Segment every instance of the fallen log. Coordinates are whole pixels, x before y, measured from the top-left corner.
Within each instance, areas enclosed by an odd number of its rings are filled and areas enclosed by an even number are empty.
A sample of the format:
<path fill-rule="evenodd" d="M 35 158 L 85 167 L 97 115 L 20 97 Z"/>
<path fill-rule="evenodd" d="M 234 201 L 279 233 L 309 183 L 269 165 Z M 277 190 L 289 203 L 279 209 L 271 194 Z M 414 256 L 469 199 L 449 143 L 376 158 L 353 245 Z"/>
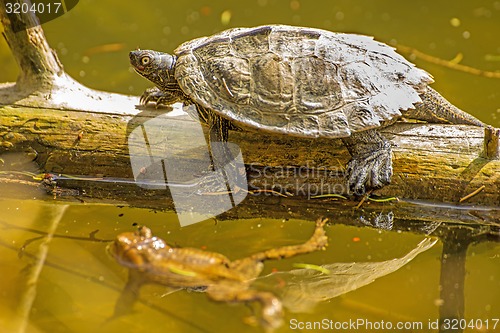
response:
<path fill-rule="evenodd" d="M 175 117 L 167 117 L 168 113 L 157 110 L 131 113 L 107 113 L 31 108 L 14 105 L 0 107 L 0 141 L 1 153 L 22 151 L 30 159 L 34 159 L 44 172 L 77 176 L 102 176 L 114 178 L 134 178 L 129 151 L 130 147 L 139 143 L 131 141 L 131 135 L 146 124 L 149 137 L 160 141 L 164 138 L 178 138 L 178 146 L 169 146 L 179 158 L 179 167 L 185 175 L 194 175 L 202 164 L 206 162 L 207 148 L 199 147 L 196 135 L 198 123 L 183 115 Z M 394 176 L 390 185 L 373 192 L 377 195 L 455 203 L 478 188 L 483 188 L 480 192 L 466 200 L 465 204 L 474 204 L 498 206 L 500 202 L 500 161 L 482 158 L 484 135 L 484 129 L 461 125 L 447 125 L 398 123 L 382 131 L 393 143 Z M 313 196 L 331 193 L 346 194 L 343 168 L 350 157 L 340 140 L 311 140 L 249 132 L 235 132 L 230 135 L 231 141 L 241 149 L 251 185 L 256 188 L 273 190 L 298 196 Z M 165 146 L 151 144 L 149 154 L 155 161 L 166 157 Z M 3 171 L 7 171 L 10 167 L 4 157 Z M 146 122 L 158 119 L 153 125 Z M 145 174 L 148 164 L 142 166 Z"/>

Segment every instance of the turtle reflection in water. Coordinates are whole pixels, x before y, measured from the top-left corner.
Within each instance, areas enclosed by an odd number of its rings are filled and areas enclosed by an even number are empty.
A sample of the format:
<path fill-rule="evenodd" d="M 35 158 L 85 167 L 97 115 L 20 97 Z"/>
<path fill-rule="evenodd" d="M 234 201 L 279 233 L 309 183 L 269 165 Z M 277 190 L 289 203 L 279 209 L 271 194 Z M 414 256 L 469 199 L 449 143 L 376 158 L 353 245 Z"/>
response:
<path fill-rule="evenodd" d="M 120 315 L 129 311 L 132 304 L 138 295 L 140 286 L 145 283 L 155 283 L 174 288 L 184 288 L 199 291 L 205 291 L 211 300 L 229 302 L 243 302 L 258 301 L 262 307 L 262 326 L 270 328 L 276 328 L 281 324 L 283 313 L 281 301 L 271 292 L 255 290 L 250 288 L 252 281 L 259 276 L 263 268 L 263 261 L 268 260 L 286 258 L 323 249 L 327 246 L 327 237 L 323 228 L 328 219 L 320 218 L 316 221 L 316 225 L 313 235 L 303 244 L 286 246 L 259 252 L 242 259 L 232 261 L 223 255 L 194 248 L 187 248 L 171 247 L 163 240 L 154 236 L 149 228 L 142 226 L 135 232 L 126 232 L 118 235 L 115 241 L 109 246 L 108 250 L 118 263 L 129 268 L 129 278 L 126 286 L 116 305 L 115 314 Z"/>
<path fill-rule="evenodd" d="M 180 45 L 172 55 L 150 50 L 138 50 L 130 52 L 130 62 L 137 73 L 154 83 L 156 87 L 145 91 L 140 103 L 154 102 L 158 105 L 179 102 L 196 105 L 197 113 L 194 117 L 209 126 L 211 151 L 215 166 L 221 170 L 232 158 L 228 146 L 212 143 L 227 142 L 229 129 L 254 130 L 306 138 L 342 138 L 352 158 L 347 167 L 347 185 L 352 192 L 361 194 L 368 188 L 382 187 L 390 182 L 392 174 L 391 144 L 377 130 L 394 122 L 402 116 L 436 123 L 465 124 L 483 126 L 482 122 L 454 106 L 428 85 L 433 82 L 432 76 L 414 65 L 395 52 L 393 48 L 370 37 L 352 34 L 336 33 L 318 29 L 280 25 L 270 25 L 251 28 L 237 28 L 224 31 L 209 37 L 198 38 Z"/>

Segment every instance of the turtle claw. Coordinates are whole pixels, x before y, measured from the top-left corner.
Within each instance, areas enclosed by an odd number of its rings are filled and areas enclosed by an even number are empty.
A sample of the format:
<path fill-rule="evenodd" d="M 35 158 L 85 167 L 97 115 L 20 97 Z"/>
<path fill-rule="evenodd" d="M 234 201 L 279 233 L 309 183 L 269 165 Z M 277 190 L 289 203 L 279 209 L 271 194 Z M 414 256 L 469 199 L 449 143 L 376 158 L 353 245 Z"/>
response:
<path fill-rule="evenodd" d="M 155 103 L 155 108 L 158 108 L 160 106 L 167 106 L 169 105 L 168 100 L 171 98 L 168 98 L 166 94 L 158 88 L 156 87 L 152 87 L 154 88 L 149 88 L 144 91 L 140 98 L 140 104 L 142 105 L 146 105 L 150 103 Z"/>
<path fill-rule="evenodd" d="M 354 133 L 349 137 L 342 139 L 352 157 L 351 161 L 347 164 L 347 176 L 348 192 L 358 195 L 363 195 L 368 190 L 379 188 L 389 184 L 392 176 L 392 154 L 391 143 L 384 138 L 378 131 L 373 129 Z"/>
<path fill-rule="evenodd" d="M 361 195 L 365 193 L 367 188 L 374 189 L 382 187 L 389 184 L 392 176 L 392 156 L 390 148 L 383 148 L 378 150 L 370 152 L 364 155 L 359 155 L 352 158 L 347 167 L 348 183 L 351 193 Z"/>

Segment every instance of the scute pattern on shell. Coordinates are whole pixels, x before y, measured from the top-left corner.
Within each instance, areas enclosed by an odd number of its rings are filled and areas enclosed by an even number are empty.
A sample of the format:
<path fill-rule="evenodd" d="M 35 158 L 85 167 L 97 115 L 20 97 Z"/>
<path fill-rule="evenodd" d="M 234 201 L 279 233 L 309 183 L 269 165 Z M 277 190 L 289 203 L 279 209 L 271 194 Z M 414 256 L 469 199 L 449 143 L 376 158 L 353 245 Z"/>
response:
<path fill-rule="evenodd" d="M 175 76 L 184 92 L 196 102 L 241 126 L 304 137 L 346 137 L 355 132 L 377 127 L 402 115 L 400 111 L 415 107 L 414 103 L 421 102 L 419 94 L 425 91 L 427 84 L 433 82 L 431 75 L 416 67 L 394 51 L 393 47 L 374 41 L 371 37 L 330 32 L 317 29 L 273 25 L 254 28 L 240 28 L 228 30 L 210 37 L 204 37 L 184 43 L 175 50 L 177 58 Z"/>

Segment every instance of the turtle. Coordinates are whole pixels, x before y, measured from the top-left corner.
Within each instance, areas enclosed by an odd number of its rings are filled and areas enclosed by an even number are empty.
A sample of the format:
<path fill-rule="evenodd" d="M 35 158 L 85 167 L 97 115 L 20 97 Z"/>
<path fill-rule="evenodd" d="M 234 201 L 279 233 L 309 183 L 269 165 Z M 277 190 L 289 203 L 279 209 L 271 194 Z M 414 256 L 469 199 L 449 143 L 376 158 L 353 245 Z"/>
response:
<path fill-rule="evenodd" d="M 152 50 L 133 50 L 129 55 L 131 64 L 137 73 L 155 84 L 154 88 L 147 89 L 141 97 L 140 104 L 168 105 L 177 102 L 196 105 L 196 118 L 209 127 L 209 136 L 214 163 L 223 165 L 232 159 L 230 151 L 223 145 L 214 145 L 213 142 L 227 142 L 229 130 L 255 130 L 278 134 L 307 138 L 322 138 L 341 139 L 352 157 L 346 168 L 347 192 L 361 194 L 368 190 L 382 187 L 390 183 L 393 171 L 391 143 L 378 131 L 402 117 L 430 122 L 484 126 L 481 121 L 454 106 L 428 85 L 435 81 L 429 73 L 417 67 L 396 52 L 394 48 L 369 36 L 326 31 L 321 29 L 281 25 L 265 25 L 251 28 L 234 28 L 206 37 L 202 37 L 183 43 L 170 54 Z"/>

